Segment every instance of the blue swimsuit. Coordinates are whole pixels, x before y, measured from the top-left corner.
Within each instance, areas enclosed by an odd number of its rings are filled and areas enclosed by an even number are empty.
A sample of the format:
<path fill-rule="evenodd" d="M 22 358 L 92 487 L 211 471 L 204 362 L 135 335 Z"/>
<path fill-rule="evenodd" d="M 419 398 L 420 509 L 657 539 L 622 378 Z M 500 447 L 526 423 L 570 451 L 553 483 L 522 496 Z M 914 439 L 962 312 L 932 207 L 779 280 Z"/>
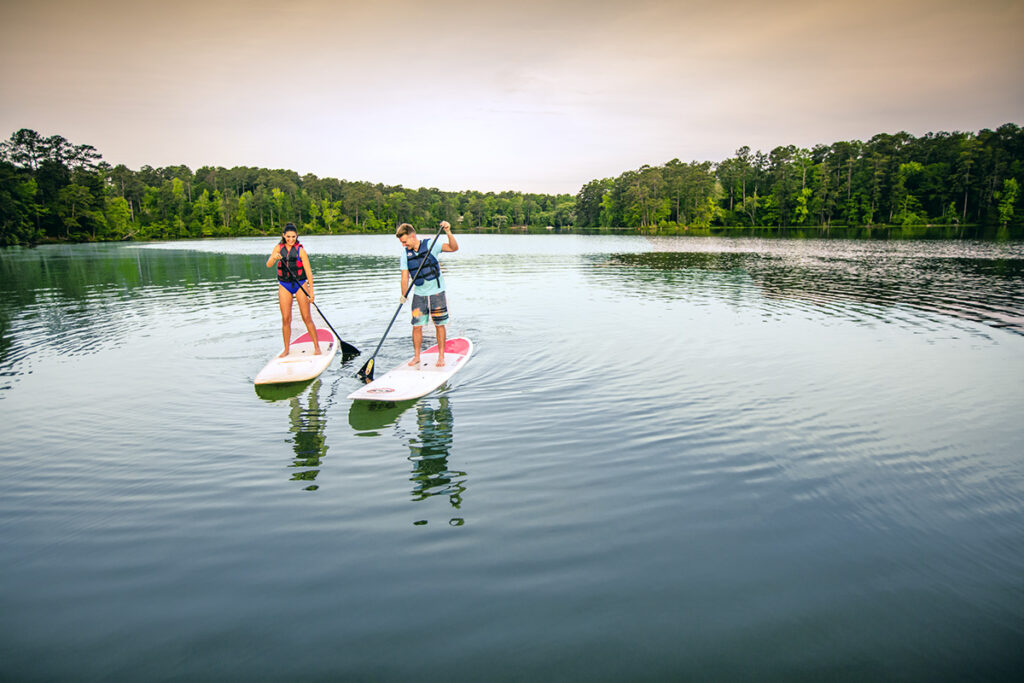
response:
<path fill-rule="evenodd" d="M 306 280 L 303 280 L 298 282 L 279 282 L 280 286 L 284 288 L 288 291 L 293 295 L 295 295 L 301 286 L 305 286 Z"/>

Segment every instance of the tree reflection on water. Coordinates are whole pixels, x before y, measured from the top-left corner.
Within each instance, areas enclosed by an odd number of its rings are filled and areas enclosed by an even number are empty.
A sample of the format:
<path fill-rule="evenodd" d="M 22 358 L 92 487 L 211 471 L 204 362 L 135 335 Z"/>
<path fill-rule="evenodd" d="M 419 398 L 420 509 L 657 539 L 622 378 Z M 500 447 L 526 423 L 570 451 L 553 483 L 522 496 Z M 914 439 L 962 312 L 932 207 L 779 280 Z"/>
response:
<path fill-rule="evenodd" d="M 712 291 L 738 304 L 769 306 L 774 300 L 812 308 L 825 314 L 872 322 L 893 320 L 884 313 L 897 309 L 917 311 L 921 317 L 937 316 L 979 323 L 1024 335 L 1024 262 L 1012 248 L 1005 255 L 987 245 L 964 243 L 949 244 L 805 242 L 747 242 L 723 244 L 750 251 L 617 253 L 599 265 L 610 266 L 599 271 L 606 278 L 613 269 L 615 276 L 632 284 L 633 290 L 650 297 L 674 299 L 683 296 L 709 296 Z M 659 242 L 656 246 L 701 247 L 701 242 Z M 904 324 L 916 324 L 905 317 L 897 319 Z M 859 304 L 877 307 L 869 310 Z"/>

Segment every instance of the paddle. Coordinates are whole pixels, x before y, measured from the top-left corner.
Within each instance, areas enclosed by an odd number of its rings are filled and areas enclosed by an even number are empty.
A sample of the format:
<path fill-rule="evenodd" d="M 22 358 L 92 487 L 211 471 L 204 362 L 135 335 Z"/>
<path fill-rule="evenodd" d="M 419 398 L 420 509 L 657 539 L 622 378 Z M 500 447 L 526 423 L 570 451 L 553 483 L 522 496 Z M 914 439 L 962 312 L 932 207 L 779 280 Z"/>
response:
<path fill-rule="evenodd" d="M 339 343 L 343 356 L 350 356 L 359 355 L 360 351 L 357 348 L 341 339 L 339 335 L 316 304 L 303 285 L 298 283 L 298 278 L 291 269 L 287 261 L 282 258 L 282 262 L 289 275 L 293 277 L 298 285 L 321 316 L 334 334 Z"/>
<path fill-rule="evenodd" d="M 358 377 L 365 382 L 373 381 L 374 362 L 375 358 L 398 315 L 405 301 L 413 287 L 421 269 L 425 264 L 428 258 L 423 258 L 415 273 L 411 278 L 402 300 L 395 312 L 385 332 L 371 357 L 357 373 Z M 430 244 L 430 249 L 432 250 L 444 227 L 439 227 L 438 231 Z"/>

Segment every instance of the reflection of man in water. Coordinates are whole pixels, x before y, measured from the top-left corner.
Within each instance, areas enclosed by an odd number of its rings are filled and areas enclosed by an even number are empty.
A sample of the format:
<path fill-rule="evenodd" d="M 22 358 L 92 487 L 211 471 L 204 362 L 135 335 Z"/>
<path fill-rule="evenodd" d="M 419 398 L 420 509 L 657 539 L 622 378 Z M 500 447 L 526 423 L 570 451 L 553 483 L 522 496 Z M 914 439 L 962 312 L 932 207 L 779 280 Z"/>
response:
<path fill-rule="evenodd" d="M 461 508 L 462 494 L 465 490 L 465 472 L 449 470 L 447 461 L 453 438 L 453 415 L 446 397 L 440 397 L 436 409 L 424 400 L 416 405 L 418 439 L 410 439 L 410 459 L 414 464 L 411 480 L 413 484 L 413 500 L 420 501 L 439 495 L 447 495 L 451 506 L 457 509 Z M 450 524 L 462 524 L 460 517 L 451 520 Z M 416 524 L 426 524 L 424 520 Z"/>
<path fill-rule="evenodd" d="M 291 406 L 289 416 L 291 425 L 289 430 L 294 433 L 293 446 L 295 458 L 291 467 L 303 469 L 292 474 L 291 480 L 313 482 L 318 474 L 321 461 L 328 449 L 325 438 L 326 410 L 319 408 L 319 390 L 322 382 L 317 378 L 309 388 L 307 409 L 303 409 L 298 396 L 290 399 Z M 319 488 L 314 482 L 304 489 L 312 491 Z"/>

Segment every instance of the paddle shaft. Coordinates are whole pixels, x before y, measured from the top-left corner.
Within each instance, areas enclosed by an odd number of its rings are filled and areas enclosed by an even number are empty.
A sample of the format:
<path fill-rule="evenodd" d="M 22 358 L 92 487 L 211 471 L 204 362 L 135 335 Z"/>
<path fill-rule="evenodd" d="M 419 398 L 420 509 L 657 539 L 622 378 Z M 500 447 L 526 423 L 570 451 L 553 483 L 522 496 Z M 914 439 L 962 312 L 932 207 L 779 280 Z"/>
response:
<path fill-rule="evenodd" d="M 303 285 L 299 282 L 297 277 L 286 260 L 282 259 L 283 264 L 289 275 L 295 279 L 296 283 L 316 309 L 325 322 L 334 334 L 339 343 L 344 355 L 357 355 L 359 352 L 357 348 L 342 340 L 340 336 L 333 327 L 329 321 L 316 304 Z"/>
<path fill-rule="evenodd" d="M 358 374 L 364 376 L 368 367 L 372 367 L 372 364 L 384 341 L 395 321 L 406 299 L 413 288 L 420 271 L 427 261 L 427 257 L 423 257 L 415 273 L 411 278 L 408 287 L 403 296 L 403 300 L 397 308 L 385 332 L 371 357 L 361 369 Z M 442 232 L 444 227 L 439 227 L 439 229 L 430 245 L 431 250 Z M 429 258 L 429 249 L 427 255 Z"/>

